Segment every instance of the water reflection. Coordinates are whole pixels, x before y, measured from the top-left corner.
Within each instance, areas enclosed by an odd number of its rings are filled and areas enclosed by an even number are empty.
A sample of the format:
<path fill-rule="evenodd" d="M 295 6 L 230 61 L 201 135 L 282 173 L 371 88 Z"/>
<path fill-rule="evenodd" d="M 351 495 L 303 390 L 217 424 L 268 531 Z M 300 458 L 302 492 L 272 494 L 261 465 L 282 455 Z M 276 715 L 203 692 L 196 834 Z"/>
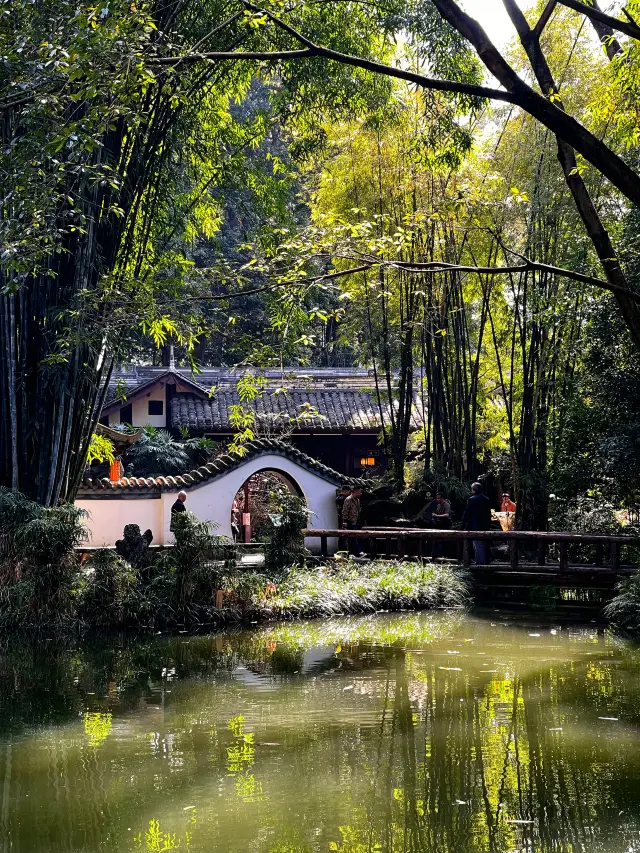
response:
<path fill-rule="evenodd" d="M 0 657 L 0 851 L 162 851 L 169 850 L 289 853 L 335 850 L 345 853 L 458 853 L 462 851 L 629 851 L 640 844 L 640 674 L 637 649 L 591 628 L 519 627 L 453 614 L 408 614 L 279 626 L 249 632 L 195 638 L 128 640 L 79 649 L 7 644 Z"/>

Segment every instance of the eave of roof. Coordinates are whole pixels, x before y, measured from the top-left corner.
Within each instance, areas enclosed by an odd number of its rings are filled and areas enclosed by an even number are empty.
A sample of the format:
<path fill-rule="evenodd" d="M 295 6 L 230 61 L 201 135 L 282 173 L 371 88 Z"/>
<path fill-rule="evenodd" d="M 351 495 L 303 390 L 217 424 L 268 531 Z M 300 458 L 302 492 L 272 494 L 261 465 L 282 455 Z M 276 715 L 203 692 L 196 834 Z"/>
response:
<path fill-rule="evenodd" d="M 142 478 L 138 477 L 124 478 L 114 483 L 107 478 L 84 479 L 77 497 L 88 496 L 94 497 L 97 492 L 103 492 L 105 498 L 116 498 L 125 494 L 137 494 L 141 496 L 193 488 L 226 475 L 230 470 L 239 467 L 260 456 L 275 455 L 288 459 L 309 471 L 336 485 L 347 483 L 351 485 L 365 485 L 368 481 L 343 475 L 288 444 L 278 440 L 261 439 L 248 443 L 245 447 L 246 453 L 242 456 L 225 454 L 205 465 L 180 475 L 170 476 L 164 475 Z"/>

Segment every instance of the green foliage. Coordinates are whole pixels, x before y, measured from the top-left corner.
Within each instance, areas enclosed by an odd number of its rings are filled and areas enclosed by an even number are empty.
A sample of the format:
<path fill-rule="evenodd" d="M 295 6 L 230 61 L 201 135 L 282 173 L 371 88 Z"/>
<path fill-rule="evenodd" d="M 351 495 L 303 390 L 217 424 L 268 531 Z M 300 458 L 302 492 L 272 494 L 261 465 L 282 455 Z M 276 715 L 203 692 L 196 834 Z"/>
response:
<path fill-rule="evenodd" d="M 74 616 L 74 597 L 79 579 L 80 560 L 77 549 L 87 537 L 82 523 L 86 513 L 73 505 L 65 504 L 47 509 L 18 493 L 0 488 L 0 573 L 2 580 L 2 591 L 0 601 L 0 623 L 5 626 L 38 627 L 62 625 Z"/>
<path fill-rule="evenodd" d="M 78 612 L 79 617 L 87 626 L 110 627 L 118 627 L 126 623 L 125 605 L 132 594 L 136 578 L 135 572 L 127 562 L 110 549 L 102 549 L 92 554 L 90 560 L 83 567 L 85 577 L 79 589 Z"/>
<path fill-rule="evenodd" d="M 604 607 L 604 616 L 619 628 L 626 631 L 635 636 L 640 635 L 640 572 L 623 580 L 618 587 L 618 594 Z"/>
<path fill-rule="evenodd" d="M 111 440 L 105 436 L 94 433 L 91 438 L 87 453 L 87 463 L 90 465 L 95 462 L 102 463 L 112 463 L 115 459 L 115 449 Z"/>
<path fill-rule="evenodd" d="M 282 492 L 279 497 L 280 502 L 275 515 L 269 517 L 266 524 L 265 566 L 269 571 L 277 570 L 290 565 L 304 562 L 308 554 L 304 542 L 303 530 L 308 526 L 309 512 L 305 500 L 288 492 Z"/>
<path fill-rule="evenodd" d="M 594 493 L 587 495 L 577 495 L 566 500 L 556 497 L 551 502 L 549 523 L 551 530 L 609 535 L 622 535 L 625 530 L 615 512 L 615 507 L 604 498 L 602 494 Z"/>
<path fill-rule="evenodd" d="M 126 473 L 136 476 L 171 475 L 181 474 L 207 461 L 218 446 L 207 438 L 196 438 L 176 441 L 168 431 L 145 425 L 141 438 L 127 450 L 124 459 Z"/>
<path fill-rule="evenodd" d="M 165 565 L 170 568 L 174 576 L 174 585 L 173 606 L 179 618 L 189 618 L 192 614 L 197 620 L 197 610 L 200 605 L 212 607 L 221 572 L 235 566 L 235 546 L 225 537 L 213 535 L 214 523 L 202 521 L 189 512 L 183 512 L 174 517 L 173 528 L 175 539 L 174 547 L 164 555 Z"/>
<path fill-rule="evenodd" d="M 583 356 L 583 367 L 574 385 L 564 417 L 558 428 L 559 436 L 554 486 L 563 499 L 569 500 L 577 494 L 598 495 L 604 502 L 632 506 L 640 502 L 640 375 L 637 368 L 637 352 L 624 332 L 621 321 L 616 316 L 611 300 L 603 299 L 590 312 L 587 338 Z"/>

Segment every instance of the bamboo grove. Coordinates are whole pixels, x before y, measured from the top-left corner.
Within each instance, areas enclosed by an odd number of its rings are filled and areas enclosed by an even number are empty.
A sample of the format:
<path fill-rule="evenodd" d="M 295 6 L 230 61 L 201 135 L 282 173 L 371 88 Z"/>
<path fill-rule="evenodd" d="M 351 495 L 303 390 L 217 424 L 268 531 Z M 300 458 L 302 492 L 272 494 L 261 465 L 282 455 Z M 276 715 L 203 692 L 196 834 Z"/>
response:
<path fill-rule="evenodd" d="M 260 294 L 274 358 L 311 362 L 341 350 L 374 370 L 375 390 L 385 425 L 382 435 L 398 486 L 405 484 L 408 463 L 466 480 L 490 465 L 520 491 L 524 524 L 538 526 L 546 520 L 549 484 L 565 464 L 575 432 L 568 436 L 567 413 L 588 383 L 586 363 L 599 361 L 593 329 L 614 329 L 620 370 L 633 372 L 640 338 L 640 297 L 637 290 L 637 66 L 640 41 L 633 1 L 626 21 L 579 2 L 540 2 L 524 15 L 514 0 L 504 0 L 516 41 L 500 50 L 454 0 L 342 4 L 229 2 L 218 0 L 171 4 L 110 2 L 103 7 L 60 3 L 12 3 L 0 26 L 0 46 L 9 72 L 0 87 L 1 186 L 0 337 L 0 482 L 47 505 L 74 498 L 114 362 L 173 339 L 190 359 L 218 323 L 218 334 L 232 340 L 235 308 L 246 295 Z M 253 245 L 225 254 L 213 249 L 222 224 L 225 198 L 237 186 L 249 187 L 266 223 Z M 417 400 L 427 413 L 422 436 L 411 434 L 411 410 Z M 256 169 L 255 151 L 273 145 L 273 131 L 286 141 L 272 154 Z M 266 96 L 255 109 L 237 109 L 261 87 Z M 286 205 L 305 213 L 282 218 Z M 207 264 L 196 261 L 205 243 Z"/>

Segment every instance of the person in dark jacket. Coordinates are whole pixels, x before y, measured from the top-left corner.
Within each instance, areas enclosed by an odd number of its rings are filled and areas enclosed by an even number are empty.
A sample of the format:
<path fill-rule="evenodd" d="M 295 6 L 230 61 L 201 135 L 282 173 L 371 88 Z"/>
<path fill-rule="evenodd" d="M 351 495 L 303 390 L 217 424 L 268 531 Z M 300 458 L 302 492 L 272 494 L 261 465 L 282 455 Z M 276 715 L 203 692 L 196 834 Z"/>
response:
<path fill-rule="evenodd" d="M 171 518 L 170 529 L 173 533 L 175 529 L 175 521 L 178 515 L 186 511 L 185 503 L 187 498 L 187 493 L 183 491 L 180 491 L 175 502 L 171 507 Z"/>
<path fill-rule="evenodd" d="M 471 485 L 472 494 L 467 503 L 462 520 L 463 529 L 474 531 L 484 531 L 490 529 L 492 515 L 490 501 L 482 492 L 482 486 L 478 481 Z M 484 540 L 473 540 L 476 565 L 487 565 L 489 561 L 488 541 Z"/>

